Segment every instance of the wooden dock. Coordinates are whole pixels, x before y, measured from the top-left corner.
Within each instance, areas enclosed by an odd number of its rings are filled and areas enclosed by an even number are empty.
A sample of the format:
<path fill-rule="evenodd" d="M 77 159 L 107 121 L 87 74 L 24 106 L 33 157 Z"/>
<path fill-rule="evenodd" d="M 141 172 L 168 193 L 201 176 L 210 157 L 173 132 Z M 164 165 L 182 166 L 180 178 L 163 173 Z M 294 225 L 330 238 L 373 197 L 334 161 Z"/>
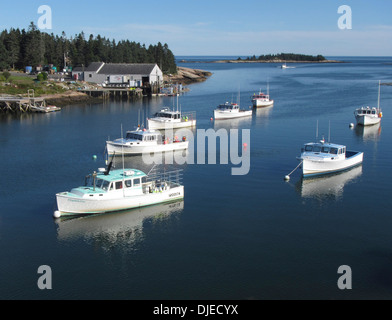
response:
<path fill-rule="evenodd" d="M 123 88 L 109 87 L 104 88 L 80 89 L 77 91 L 85 93 L 93 97 L 101 97 L 105 100 L 111 98 L 129 99 L 136 97 L 141 97 L 145 95 L 152 94 L 150 88 Z"/>
<path fill-rule="evenodd" d="M 34 95 L 34 89 L 29 89 L 27 93 L 27 97 L 21 96 L 0 96 L 0 112 L 22 113 L 31 112 L 38 112 L 45 113 L 57 111 L 61 110 L 61 108 L 54 106 L 48 106 L 44 98 L 36 98 Z"/>
<path fill-rule="evenodd" d="M 6 96 L 6 97 L 2 96 L 4 97 L 0 97 L 0 111 L 5 112 L 35 112 L 39 110 L 42 110 L 47 107 L 45 99 L 41 98 L 25 97 Z"/>

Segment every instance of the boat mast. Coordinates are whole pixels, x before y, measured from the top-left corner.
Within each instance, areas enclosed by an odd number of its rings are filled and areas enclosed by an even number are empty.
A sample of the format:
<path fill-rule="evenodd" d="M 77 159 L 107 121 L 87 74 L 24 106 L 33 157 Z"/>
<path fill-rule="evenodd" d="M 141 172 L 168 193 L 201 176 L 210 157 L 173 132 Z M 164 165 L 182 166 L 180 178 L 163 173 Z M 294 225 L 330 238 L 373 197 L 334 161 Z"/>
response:
<path fill-rule="evenodd" d="M 123 141 L 122 146 L 122 157 L 123 173 L 123 179 L 122 183 L 123 197 L 125 197 L 125 176 L 124 171 L 125 173 L 124 156 L 124 141 Z M 123 140 L 123 130 L 122 123 L 121 126 L 121 139 Z"/>
<path fill-rule="evenodd" d="M 380 81 L 379 79 L 379 83 L 378 98 L 378 112 L 380 112 Z"/>

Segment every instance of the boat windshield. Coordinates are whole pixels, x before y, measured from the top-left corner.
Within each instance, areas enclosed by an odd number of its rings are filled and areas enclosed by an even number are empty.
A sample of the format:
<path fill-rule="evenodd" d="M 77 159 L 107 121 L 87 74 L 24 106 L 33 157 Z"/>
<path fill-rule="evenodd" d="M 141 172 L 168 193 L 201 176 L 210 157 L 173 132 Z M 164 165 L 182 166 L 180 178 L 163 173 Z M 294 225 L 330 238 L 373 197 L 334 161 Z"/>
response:
<path fill-rule="evenodd" d="M 321 146 L 317 145 L 305 145 L 304 151 L 307 152 L 318 152 L 332 154 L 338 154 L 338 148 L 334 147 Z M 339 154 L 343 152 L 341 151 L 339 151 Z"/>
<path fill-rule="evenodd" d="M 218 108 L 219 109 L 231 109 L 229 110 L 233 109 L 237 109 L 239 108 L 238 105 L 234 104 L 221 104 L 223 105 L 219 105 Z"/>
<path fill-rule="evenodd" d="M 101 179 L 98 178 L 96 181 L 96 187 L 97 187 L 106 191 L 108 190 L 110 183 L 109 181 Z"/>
<path fill-rule="evenodd" d="M 180 119 L 180 114 L 178 113 L 171 113 L 163 112 L 159 112 L 155 114 L 155 117 L 170 118 L 176 119 Z"/>
<path fill-rule="evenodd" d="M 130 132 L 128 132 L 126 136 L 126 139 L 138 140 L 142 141 L 143 137 L 141 134 L 134 133 Z"/>

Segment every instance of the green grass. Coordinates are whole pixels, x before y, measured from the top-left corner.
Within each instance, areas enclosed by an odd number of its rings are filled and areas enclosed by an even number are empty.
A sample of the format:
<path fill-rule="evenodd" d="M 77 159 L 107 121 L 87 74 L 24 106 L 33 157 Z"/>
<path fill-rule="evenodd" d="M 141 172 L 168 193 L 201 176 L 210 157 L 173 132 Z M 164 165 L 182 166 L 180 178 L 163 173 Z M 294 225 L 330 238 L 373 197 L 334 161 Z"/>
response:
<path fill-rule="evenodd" d="M 34 78 L 30 77 L 22 76 L 11 76 L 8 81 L 0 81 L 0 94 L 15 95 L 27 95 L 27 91 L 30 89 L 34 89 L 34 95 L 38 97 L 42 95 L 62 93 L 66 91 L 65 89 L 61 87 L 50 81 L 36 82 L 35 83 Z M 6 83 L 10 83 L 10 85 L 5 85 Z"/>

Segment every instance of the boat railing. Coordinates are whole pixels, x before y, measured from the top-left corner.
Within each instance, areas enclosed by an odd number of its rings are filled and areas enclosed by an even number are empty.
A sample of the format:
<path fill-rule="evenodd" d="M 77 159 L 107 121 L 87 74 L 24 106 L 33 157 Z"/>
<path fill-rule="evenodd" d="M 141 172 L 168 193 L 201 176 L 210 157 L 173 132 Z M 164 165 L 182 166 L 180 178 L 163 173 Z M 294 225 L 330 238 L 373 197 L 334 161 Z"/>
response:
<path fill-rule="evenodd" d="M 143 190 L 146 194 L 146 192 L 154 192 L 158 190 L 161 191 L 166 190 L 166 188 L 171 188 L 180 186 L 182 183 L 183 170 L 181 169 L 170 171 L 158 172 L 153 168 L 150 172 L 146 179 L 145 183 L 143 185 Z"/>
<path fill-rule="evenodd" d="M 188 111 L 186 112 L 182 112 L 181 116 L 181 120 L 184 121 L 189 121 L 196 120 L 196 111 Z"/>

